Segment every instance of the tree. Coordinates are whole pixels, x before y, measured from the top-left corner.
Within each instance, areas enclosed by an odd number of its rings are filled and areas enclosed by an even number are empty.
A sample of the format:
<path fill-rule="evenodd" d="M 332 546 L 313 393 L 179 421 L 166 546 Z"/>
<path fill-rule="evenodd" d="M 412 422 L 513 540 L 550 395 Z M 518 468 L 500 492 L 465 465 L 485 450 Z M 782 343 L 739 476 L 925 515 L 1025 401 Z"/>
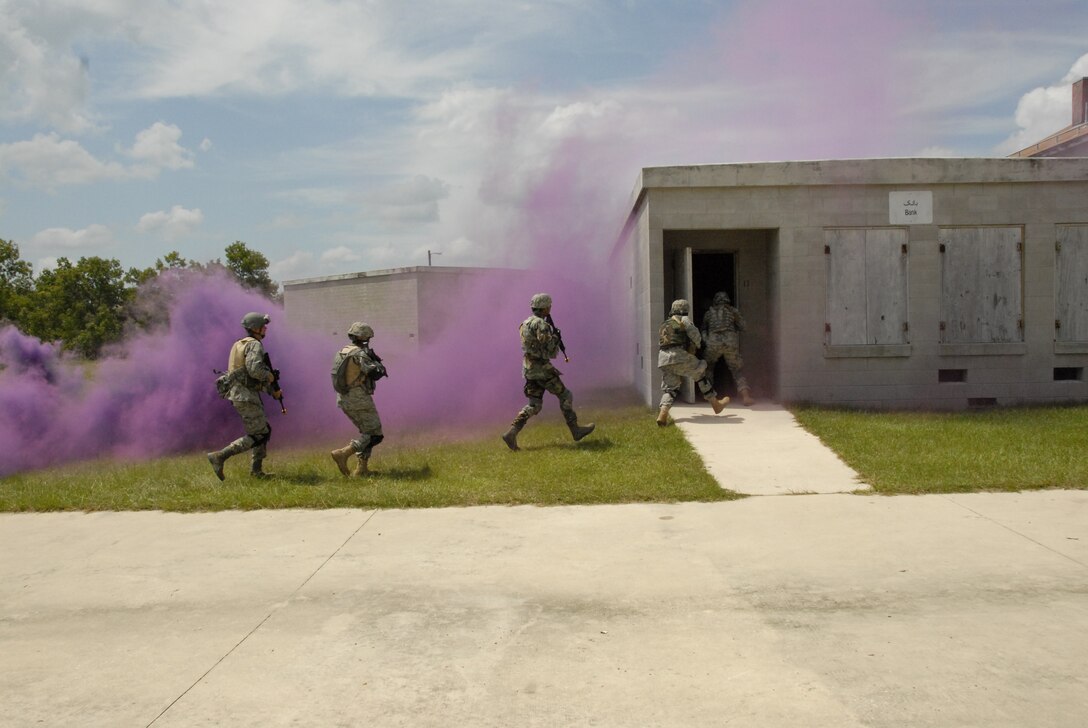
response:
<path fill-rule="evenodd" d="M 18 244 L 0 239 L 0 321 L 7 320 L 18 324 L 28 296 L 33 288 L 32 267 L 30 263 L 21 259 Z"/>
<path fill-rule="evenodd" d="M 257 290 L 267 297 L 275 299 L 278 293 L 278 284 L 270 278 L 268 271 L 269 262 L 266 256 L 259 252 L 249 249 L 244 242 L 236 241 L 226 247 L 226 267 L 243 286 Z"/>
<path fill-rule="evenodd" d="M 82 258 L 74 265 L 65 257 L 58 259 L 55 269 L 42 271 L 38 277 L 24 317 L 25 330 L 45 341 L 61 341 L 65 349 L 75 351 L 87 358 L 95 359 L 104 345 L 119 340 L 123 330 L 126 303 L 131 300 L 134 290 L 125 286 L 125 276 L 119 260 L 96 257 Z"/>

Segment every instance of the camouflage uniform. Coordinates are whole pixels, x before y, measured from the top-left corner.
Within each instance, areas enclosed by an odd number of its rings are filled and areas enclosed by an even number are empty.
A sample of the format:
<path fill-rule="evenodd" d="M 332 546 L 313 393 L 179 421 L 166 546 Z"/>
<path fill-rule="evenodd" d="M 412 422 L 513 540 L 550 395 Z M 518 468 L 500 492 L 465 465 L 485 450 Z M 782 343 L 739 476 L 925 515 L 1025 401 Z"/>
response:
<path fill-rule="evenodd" d="M 358 459 L 358 465 L 350 474 L 363 475 L 369 472 L 368 462 L 373 450 L 384 438 L 380 420 L 373 398 L 378 371 L 384 374 L 384 367 L 369 346 L 369 341 L 373 336 L 373 328 L 361 322 L 355 322 L 349 329 L 348 334 L 352 342 L 337 353 L 347 357 L 345 364 L 345 380 L 349 388 L 347 394 L 337 392 L 337 405 L 358 429 L 359 437 L 350 441 L 346 447 L 332 452 L 332 457 L 343 474 L 348 475 L 347 458 L 354 453 Z"/>
<path fill-rule="evenodd" d="M 739 350 L 739 333 L 745 331 L 745 322 L 738 309 L 730 305 L 729 295 L 723 291 L 715 294 L 711 308 L 703 316 L 702 331 L 706 341 L 706 347 L 703 357 L 707 364 L 708 375 L 712 378 L 715 366 L 719 358 L 724 358 L 739 392 L 746 406 L 752 404 L 749 386 L 741 371 L 743 364 Z"/>
<path fill-rule="evenodd" d="M 208 459 L 219 478 L 223 479 L 223 463 L 230 457 L 251 450 L 251 474 L 258 477 L 265 476 L 262 465 L 267 453 L 267 444 L 271 435 L 271 428 L 264 411 L 260 392 L 266 391 L 274 376 L 265 359 L 265 351 L 260 339 L 250 335 L 235 342 L 230 351 L 227 372 L 232 378 L 232 383 L 227 397 L 241 417 L 246 434 L 219 451 L 207 455 Z M 243 322 L 248 321 L 253 314 L 249 314 Z"/>
<path fill-rule="evenodd" d="M 578 441 L 593 431 L 595 425 L 579 426 L 576 413 L 573 408 L 573 395 L 560 378 L 561 372 L 549 361 L 558 356 L 560 339 L 554 327 L 544 318 L 550 310 L 551 300 L 547 294 L 537 294 L 530 303 L 534 314 L 521 323 L 519 328 L 523 353 L 523 374 L 525 381 L 523 391 L 528 401 L 515 418 L 503 439 L 512 450 L 518 450 L 516 437 L 529 419 L 542 411 L 544 392 L 550 392 L 558 398 L 561 411 L 574 439 Z"/>
<path fill-rule="evenodd" d="M 667 424 L 668 411 L 672 406 L 686 377 L 693 377 L 704 398 L 713 405 L 716 414 L 730 401 L 728 397 L 716 398 L 712 382 L 707 375 L 707 363 L 694 355 L 701 342 L 701 334 L 687 316 L 688 302 L 680 298 L 673 303 L 669 317 L 659 328 L 659 345 L 658 366 L 662 374 L 660 409 L 657 421 L 662 426 Z"/>

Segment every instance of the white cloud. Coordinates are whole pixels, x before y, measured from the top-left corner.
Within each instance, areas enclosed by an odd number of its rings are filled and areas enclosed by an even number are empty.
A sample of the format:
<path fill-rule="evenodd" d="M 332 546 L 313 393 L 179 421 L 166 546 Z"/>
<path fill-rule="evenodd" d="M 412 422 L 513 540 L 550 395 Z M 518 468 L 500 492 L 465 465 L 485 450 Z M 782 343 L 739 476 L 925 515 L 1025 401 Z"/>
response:
<path fill-rule="evenodd" d="M 340 246 L 326 250 L 322 253 L 319 260 L 323 264 L 336 264 L 360 261 L 362 256 L 346 246 Z"/>
<path fill-rule="evenodd" d="M 1071 86 L 1073 82 L 1088 75 L 1088 53 L 1078 59 L 1067 74 L 1056 84 L 1043 87 L 1036 87 L 1022 96 L 1016 108 L 1015 121 L 1018 129 L 997 147 L 998 154 L 1009 154 L 1025 148 L 1070 125 L 1072 114 L 1072 95 Z"/>
<path fill-rule="evenodd" d="M 205 137 L 200 143 L 199 148 L 202 152 L 206 152 L 212 150 L 213 144 L 209 138 Z"/>
<path fill-rule="evenodd" d="M 150 232 L 161 231 L 166 238 L 175 239 L 187 234 L 202 224 L 204 219 L 202 211 L 198 208 L 189 210 L 179 205 L 174 205 L 170 210 L 147 213 L 141 217 L 136 227 L 138 231 L 146 233 Z"/>
<path fill-rule="evenodd" d="M 42 121 L 59 130 L 71 133 L 88 131 L 95 126 L 85 111 L 89 85 L 86 63 L 65 46 L 53 43 L 22 25 L 6 2 L 0 5 L 0 97 L 5 101 L 0 106 L 0 120 L 17 122 Z"/>
<path fill-rule="evenodd" d="M 56 133 L 35 135 L 31 140 L 0 145 L 0 172 L 12 179 L 30 186 L 48 190 L 52 190 L 59 186 L 91 183 L 103 180 L 120 179 L 130 175 L 125 167 L 115 162 L 101 162 L 75 141 L 61 139 Z"/>
<path fill-rule="evenodd" d="M 32 245 L 43 248 L 85 249 L 107 247 L 115 243 L 112 233 L 107 226 L 99 224 L 93 224 L 79 231 L 61 227 L 45 229 L 35 234 L 30 241 Z"/>
<path fill-rule="evenodd" d="M 269 273 L 272 278 L 280 282 L 302 278 L 313 277 L 317 275 L 313 254 L 308 251 L 298 251 L 286 258 L 274 262 L 269 265 Z"/>
<path fill-rule="evenodd" d="M 180 169 L 193 167 L 192 153 L 176 143 L 182 134 L 178 127 L 158 122 L 138 133 L 131 149 L 123 151 L 137 162 L 129 167 L 115 161 L 103 161 L 95 157 L 77 141 L 62 138 L 56 133 L 36 134 L 31 140 L 0 144 L 0 173 L 15 181 L 31 187 L 52 191 L 61 186 L 85 184 L 107 180 L 156 177 L 162 169 Z"/>
<path fill-rule="evenodd" d="M 439 219 L 438 202 L 449 196 L 449 185 L 444 181 L 422 175 L 415 175 L 408 179 L 396 182 L 365 196 L 365 207 L 380 219 L 391 222 L 434 222 Z"/>
<path fill-rule="evenodd" d="M 162 169 L 174 170 L 194 167 L 193 153 L 179 145 L 178 142 L 183 132 L 175 125 L 157 122 L 150 127 L 139 132 L 132 148 L 126 150 L 126 154 L 137 161 L 152 176 Z"/>

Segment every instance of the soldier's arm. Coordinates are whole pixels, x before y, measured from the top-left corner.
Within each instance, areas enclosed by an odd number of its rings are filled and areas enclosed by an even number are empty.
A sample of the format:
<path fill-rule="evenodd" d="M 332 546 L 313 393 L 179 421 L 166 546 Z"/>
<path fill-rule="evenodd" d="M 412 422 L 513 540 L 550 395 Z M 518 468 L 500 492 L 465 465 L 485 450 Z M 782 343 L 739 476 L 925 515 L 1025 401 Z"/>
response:
<path fill-rule="evenodd" d="M 271 370 L 265 363 L 263 345 L 258 341 L 253 341 L 246 346 L 245 353 L 245 365 L 248 375 L 259 382 L 270 383 L 274 378 Z"/>
<path fill-rule="evenodd" d="M 738 332 L 743 332 L 746 328 L 746 323 L 744 319 L 738 310 L 734 308 L 735 324 L 736 328 Z"/>
<path fill-rule="evenodd" d="M 682 319 L 682 323 L 689 338 L 695 347 L 699 347 L 701 345 L 702 339 L 698 328 L 693 324 L 689 318 L 685 316 Z"/>

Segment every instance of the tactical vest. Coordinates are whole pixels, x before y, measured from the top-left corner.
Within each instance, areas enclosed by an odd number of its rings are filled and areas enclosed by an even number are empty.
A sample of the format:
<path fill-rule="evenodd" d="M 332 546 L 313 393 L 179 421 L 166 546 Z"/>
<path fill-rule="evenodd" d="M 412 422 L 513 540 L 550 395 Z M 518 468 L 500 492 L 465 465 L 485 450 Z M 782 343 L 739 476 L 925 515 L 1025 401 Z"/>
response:
<path fill-rule="evenodd" d="M 239 340 L 234 343 L 230 352 L 227 373 L 235 375 L 233 381 L 241 383 L 249 389 L 259 389 L 263 383 L 250 376 L 246 368 L 245 357 L 245 348 L 251 342 L 259 341 L 256 338 L 248 336 Z"/>
<path fill-rule="evenodd" d="M 550 335 L 552 331 L 552 327 L 539 317 L 534 315 L 523 322 L 519 329 L 522 341 L 523 353 L 528 357 L 545 361 L 553 358 L 555 346 L 551 336 L 547 336 L 547 341 L 542 340 L 538 332 L 540 326 L 546 327 L 545 331 Z M 535 320 L 539 320 L 539 324 L 535 324 Z"/>
<path fill-rule="evenodd" d="M 673 317 L 669 317 L 661 326 L 659 332 L 659 347 L 665 349 L 679 347 L 687 347 L 690 340 L 684 325 Z"/>

